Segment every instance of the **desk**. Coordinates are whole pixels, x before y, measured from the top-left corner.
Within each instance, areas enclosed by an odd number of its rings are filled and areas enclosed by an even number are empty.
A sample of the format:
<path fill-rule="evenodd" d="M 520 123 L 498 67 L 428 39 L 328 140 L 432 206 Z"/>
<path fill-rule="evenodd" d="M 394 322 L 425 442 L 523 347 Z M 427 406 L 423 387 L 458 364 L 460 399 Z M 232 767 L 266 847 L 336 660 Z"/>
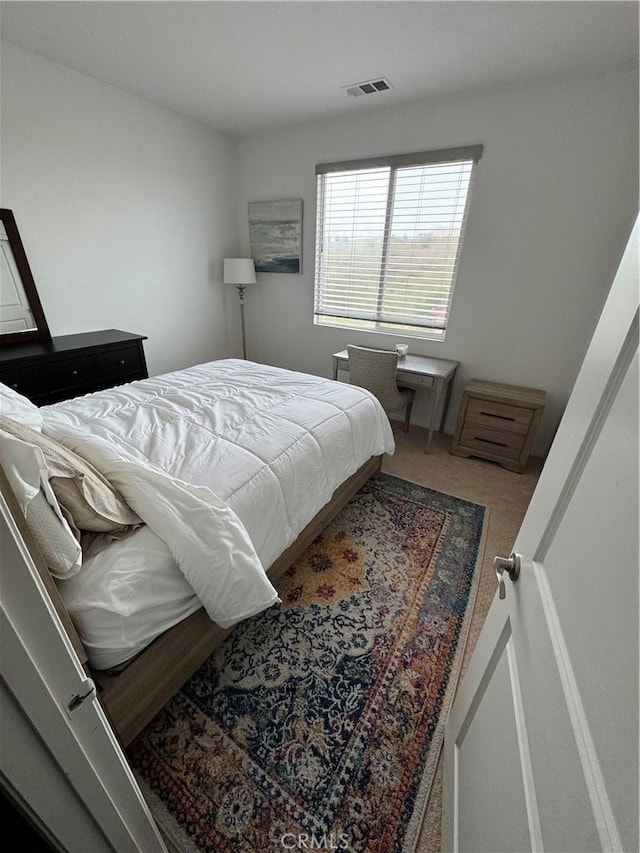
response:
<path fill-rule="evenodd" d="M 397 370 L 398 385 L 415 388 L 416 390 L 425 389 L 433 394 L 433 402 L 425 453 L 430 451 L 433 432 L 435 428 L 438 406 L 444 393 L 444 402 L 440 421 L 439 430 L 443 431 L 453 381 L 459 362 L 451 360 L 420 356 L 408 353 L 404 358 L 399 359 Z M 348 351 L 345 349 L 333 355 L 333 380 L 337 379 L 338 369 L 349 370 Z"/>

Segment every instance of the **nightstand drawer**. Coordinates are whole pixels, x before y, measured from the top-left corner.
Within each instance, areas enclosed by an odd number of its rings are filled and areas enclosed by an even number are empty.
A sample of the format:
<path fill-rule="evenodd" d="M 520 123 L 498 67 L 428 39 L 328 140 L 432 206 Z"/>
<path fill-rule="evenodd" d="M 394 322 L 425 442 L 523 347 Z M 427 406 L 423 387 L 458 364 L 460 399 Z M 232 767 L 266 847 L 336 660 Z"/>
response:
<path fill-rule="evenodd" d="M 16 391 L 26 397 L 37 396 L 43 393 L 45 389 L 42 374 L 40 368 L 35 366 L 26 366 L 24 367 L 16 367 L 5 370 L 0 370 L 0 382 Z"/>
<path fill-rule="evenodd" d="M 498 430 L 490 429 L 479 425 L 467 423 L 462 431 L 461 444 L 471 450 L 477 450 L 487 453 L 492 453 L 508 459 L 518 459 L 524 446 L 525 436 Z"/>
<path fill-rule="evenodd" d="M 467 411 L 466 422 L 471 422 L 492 429 L 496 429 L 524 435 L 528 432 L 533 414 L 532 409 L 481 399 L 470 399 Z"/>
<path fill-rule="evenodd" d="M 139 349 L 136 345 L 135 347 L 128 347 L 109 351 L 98 354 L 98 360 L 100 368 L 100 373 L 103 378 L 114 378 L 127 375 L 141 373 L 142 369 L 142 362 Z"/>
<path fill-rule="evenodd" d="M 98 377 L 97 365 L 94 356 L 85 356 L 68 359 L 62 359 L 42 366 L 47 385 L 59 391 L 70 388 L 93 385 Z"/>

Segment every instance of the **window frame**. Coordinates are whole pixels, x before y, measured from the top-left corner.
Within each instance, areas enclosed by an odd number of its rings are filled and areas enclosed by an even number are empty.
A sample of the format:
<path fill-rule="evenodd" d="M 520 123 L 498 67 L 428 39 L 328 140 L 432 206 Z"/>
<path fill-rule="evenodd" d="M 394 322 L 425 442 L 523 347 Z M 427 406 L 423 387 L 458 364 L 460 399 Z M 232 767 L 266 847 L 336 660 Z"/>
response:
<path fill-rule="evenodd" d="M 323 326 L 438 341 L 444 341 L 448 325 L 453 295 L 459 268 L 478 162 L 483 152 L 482 144 L 460 147 L 327 163 L 316 165 L 316 251 L 314 281 L 314 324 Z M 377 317 L 361 318 L 354 316 L 341 317 L 324 313 L 322 309 L 321 279 L 325 233 L 326 175 L 344 172 L 354 172 L 382 168 L 390 168 L 390 177 L 386 199 L 387 210 L 382 240 L 382 254 L 384 259 L 388 253 L 391 231 L 389 227 L 393 213 L 394 197 L 397 170 L 404 167 L 419 167 L 431 165 L 444 165 L 461 161 L 472 162 L 462 219 L 457 239 L 457 249 L 447 299 L 444 326 L 439 328 L 407 323 L 393 323 L 383 319 L 379 308 Z M 382 261 L 377 283 L 377 292 L 379 298 L 385 286 L 386 260 Z"/>

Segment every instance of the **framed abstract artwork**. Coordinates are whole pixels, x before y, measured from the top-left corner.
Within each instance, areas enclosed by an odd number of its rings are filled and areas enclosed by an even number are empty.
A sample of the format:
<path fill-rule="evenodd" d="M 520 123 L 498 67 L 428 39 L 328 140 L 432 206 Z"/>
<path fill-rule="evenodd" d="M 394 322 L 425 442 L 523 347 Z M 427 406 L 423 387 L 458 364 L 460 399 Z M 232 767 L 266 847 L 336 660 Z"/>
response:
<path fill-rule="evenodd" d="M 289 273 L 298 274 L 302 272 L 302 199 L 256 202 L 248 203 L 250 243 L 250 250 L 257 272 Z"/>

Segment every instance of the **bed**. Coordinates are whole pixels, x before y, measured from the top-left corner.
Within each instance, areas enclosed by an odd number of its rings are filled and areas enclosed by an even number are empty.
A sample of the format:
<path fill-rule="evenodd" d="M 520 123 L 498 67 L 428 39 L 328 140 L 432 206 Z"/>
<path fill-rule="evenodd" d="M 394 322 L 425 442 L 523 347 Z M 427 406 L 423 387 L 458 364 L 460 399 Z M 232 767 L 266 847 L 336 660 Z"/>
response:
<path fill-rule="evenodd" d="M 378 401 L 365 390 L 310 375 L 229 358 L 133 383 L 38 409 L 42 435 L 88 461 L 120 493 L 137 518 L 122 537 L 85 550 L 76 569 L 46 583 L 70 635 L 98 687 L 100 700 L 124 746 L 130 742 L 239 621 L 278 603 L 277 580 L 380 465 L 382 454 L 394 452 L 394 440 L 388 420 Z"/>

